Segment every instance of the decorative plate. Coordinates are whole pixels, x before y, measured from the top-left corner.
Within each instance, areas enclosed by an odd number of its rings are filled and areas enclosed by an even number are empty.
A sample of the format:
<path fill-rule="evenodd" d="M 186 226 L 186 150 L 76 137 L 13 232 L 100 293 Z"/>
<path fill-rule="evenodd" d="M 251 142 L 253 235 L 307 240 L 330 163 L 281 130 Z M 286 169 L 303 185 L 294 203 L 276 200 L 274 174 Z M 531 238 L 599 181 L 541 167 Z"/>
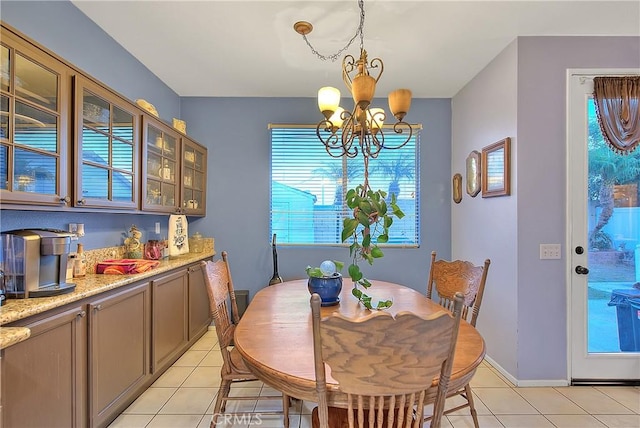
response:
<path fill-rule="evenodd" d="M 481 153 L 475 150 L 470 153 L 466 159 L 466 191 L 470 196 L 474 197 L 480 192 L 481 188 Z"/>

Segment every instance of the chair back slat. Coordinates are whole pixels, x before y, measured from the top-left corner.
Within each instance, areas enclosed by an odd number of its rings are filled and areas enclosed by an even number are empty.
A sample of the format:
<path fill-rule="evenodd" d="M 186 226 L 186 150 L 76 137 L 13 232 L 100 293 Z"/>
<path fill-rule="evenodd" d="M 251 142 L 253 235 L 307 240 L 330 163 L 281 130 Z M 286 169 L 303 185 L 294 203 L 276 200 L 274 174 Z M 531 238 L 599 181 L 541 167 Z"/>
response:
<path fill-rule="evenodd" d="M 227 259 L 226 252 L 222 252 L 222 259 L 214 261 L 202 261 L 201 264 L 205 272 L 205 280 L 207 291 L 209 296 L 210 308 L 219 342 L 221 348 L 230 346 L 233 342 L 233 337 L 236 325 L 239 320 L 236 300 Z"/>
<path fill-rule="evenodd" d="M 340 391 L 347 394 L 348 405 L 346 418 L 350 428 L 384 428 L 389 427 L 408 428 L 421 426 L 425 394 L 437 381 L 438 391 L 436 402 L 444 403 L 448 379 L 450 375 L 461 314 L 463 297 L 460 293 L 454 298 L 455 304 L 453 315 L 445 310 L 424 317 L 404 311 L 393 316 L 387 312 L 378 311 L 359 319 L 350 319 L 336 312 L 320 320 L 320 297 L 315 293 L 311 299 L 314 340 L 314 354 L 316 373 L 316 390 L 318 394 L 318 415 L 321 427 L 327 427 L 328 420 L 325 363 L 330 367 L 332 377 L 338 382 Z M 433 427 L 438 427 L 441 419 L 437 419 Z M 441 378 L 445 383 L 443 388 Z"/>
<path fill-rule="evenodd" d="M 455 293 L 461 293 L 464 297 L 462 318 L 475 326 L 479 313 L 490 263 L 487 258 L 482 266 L 476 266 L 469 261 L 457 260 L 453 261 L 441 260 L 436 260 L 436 254 L 434 250 L 431 255 L 431 265 L 427 287 L 427 297 L 435 300 L 434 291 L 437 295 L 439 304 L 450 310 L 453 306 L 453 301 Z"/>

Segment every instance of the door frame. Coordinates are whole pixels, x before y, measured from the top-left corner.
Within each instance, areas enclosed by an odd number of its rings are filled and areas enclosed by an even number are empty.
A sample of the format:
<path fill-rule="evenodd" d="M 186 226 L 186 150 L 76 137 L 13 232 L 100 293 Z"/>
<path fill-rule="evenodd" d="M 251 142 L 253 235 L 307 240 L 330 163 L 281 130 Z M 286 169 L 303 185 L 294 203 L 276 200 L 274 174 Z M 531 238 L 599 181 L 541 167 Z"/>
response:
<path fill-rule="evenodd" d="M 572 202 L 574 201 L 572 181 L 573 173 L 571 160 L 580 157 L 585 168 L 588 168 L 585 152 L 576 150 L 575 144 L 573 148 L 571 142 L 573 126 L 571 115 L 573 111 L 571 107 L 572 83 L 572 78 L 582 76 L 586 78 L 591 78 L 596 75 L 640 75 L 640 70 L 632 68 L 569 68 L 566 74 L 566 139 L 565 143 L 566 153 L 566 199 L 565 239 L 566 243 L 566 280 L 567 318 L 567 372 L 569 384 L 573 384 L 574 375 L 573 352 L 573 337 L 577 322 L 583 323 L 582 327 L 585 335 L 587 331 L 585 316 L 588 316 L 588 308 L 580 321 L 575 319 L 573 303 L 573 279 L 574 243 L 572 234 L 573 230 L 572 223 L 574 211 Z M 631 358 L 638 359 L 638 353 L 623 353 L 615 357 L 624 359 Z M 597 383 L 600 378 L 594 375 L 587 380 Z M 602 378 L 602 383 L 618 383 L 614 380 Z M 605 359 L 605 353 L 602 357 L 594 355 L 595 359 Z M 585 376 L 576 379 L 587 379 Z M 584 345 L 588 345 L 586 337 Z M 589 255 L 587 250 L 585 256 Z"/>

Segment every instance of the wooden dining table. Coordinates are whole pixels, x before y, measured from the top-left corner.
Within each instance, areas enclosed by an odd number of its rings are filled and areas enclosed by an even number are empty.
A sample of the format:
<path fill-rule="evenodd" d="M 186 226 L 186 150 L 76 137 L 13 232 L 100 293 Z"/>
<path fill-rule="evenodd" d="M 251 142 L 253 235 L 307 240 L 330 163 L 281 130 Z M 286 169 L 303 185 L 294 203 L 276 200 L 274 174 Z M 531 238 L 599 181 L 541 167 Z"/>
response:
<path fill-rule="evenodd" d="M 266 384 L 288 395 L 302 400 L 317 401 L 315 379 L 310 294 L 307 288 L 307 279 L 284 282 L 266 287 L 256 293 L 236 328 L 234 339 L 235 346 L 255 375 Z M 465 321 L 461 321 L 449 387 L 452 392 L 466 385 L 471 379 L 485 355 L 485 343 L 478 331 Z M 394 304 L 387 311 L 394 314 L 404 310 L 423 315 L 428 315 L 445 309 L 424 295 L 410 288 L 394 283 L 372 280 L 372 287 L 366 292 L 376 299 L 391 299 Z M 321 316 L 329 316 L 334 310 L 353 319 L 370 314 L 351 294 L 351 286 L 345 282 L 338 305 L 323 307 Z M 346 407 L 346 396 L 339 391 L 338 384 L 327 370 L 328 405 L 338 407 Z M 434 402 L 437 387 L 427 390 L 426 402 Z"/>

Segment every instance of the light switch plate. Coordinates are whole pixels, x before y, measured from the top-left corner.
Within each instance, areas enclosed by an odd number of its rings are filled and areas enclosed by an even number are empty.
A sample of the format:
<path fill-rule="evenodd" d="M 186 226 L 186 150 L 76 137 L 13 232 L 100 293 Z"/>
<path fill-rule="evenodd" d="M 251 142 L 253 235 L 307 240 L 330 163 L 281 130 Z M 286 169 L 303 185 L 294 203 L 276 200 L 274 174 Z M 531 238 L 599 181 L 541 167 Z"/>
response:
<path fill-rule="evenodd" d="M 540 259 L 561 259 L 561 244 L 540 244 Z"/>

